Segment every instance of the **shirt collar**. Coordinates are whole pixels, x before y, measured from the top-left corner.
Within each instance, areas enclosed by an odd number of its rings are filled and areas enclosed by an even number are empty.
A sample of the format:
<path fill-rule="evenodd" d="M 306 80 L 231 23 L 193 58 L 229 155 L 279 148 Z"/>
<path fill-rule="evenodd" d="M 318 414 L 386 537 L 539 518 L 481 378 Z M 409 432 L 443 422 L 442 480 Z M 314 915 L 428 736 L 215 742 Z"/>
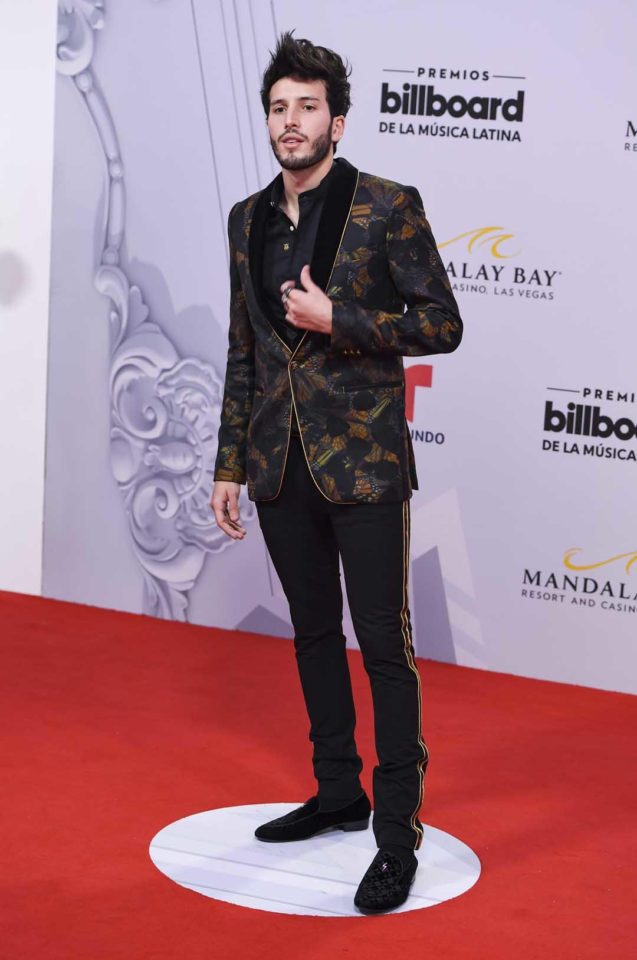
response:
<path fill-rule="evenodd" d="M 334 174 L 335 168 L 338 161 L 334 160 L 332 166 L 328 172 L 316 187 L 302 192 L 299 196 L 299 203 L 307 206 L 323 198 L 327 190 L 330 181 Z M 270 197 L 270 205 L 273 209 L 279 206 L 283 196 L 283 178 L 281 173 L 276 178 L 272 186 Z"/>

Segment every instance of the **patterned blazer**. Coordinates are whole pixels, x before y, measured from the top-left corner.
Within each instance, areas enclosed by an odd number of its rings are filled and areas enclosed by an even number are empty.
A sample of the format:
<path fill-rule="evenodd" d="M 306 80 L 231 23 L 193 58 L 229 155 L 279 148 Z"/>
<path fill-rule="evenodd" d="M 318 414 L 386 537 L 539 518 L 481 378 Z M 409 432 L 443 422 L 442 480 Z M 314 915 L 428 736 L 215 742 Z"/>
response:
<path fill-rule="evenodd" d="M 306 331 L 293 349 L 283 342 L 268 319 L 263 302 L 261 263 L 271 186 L 235 205 L 229 215 L 231 297 L 228 358 L 214 479 L 246 483 L 250 500 L 275 499 L 281 488 L 290 440 L 291 418 L 296 412 L 307 464 L 318 490 L 335 503 L 382 502 L 407 499 L 417 487 L 413 450 L 405 416 L 405 387 L 402 357 L 452 352 L 460 343 L 463 324 L 417 190 L 361 172 L 340 158 L 325 198 L 311 264 L 311 276 L 333 301 L 333 327 L 331 335 Z"/>

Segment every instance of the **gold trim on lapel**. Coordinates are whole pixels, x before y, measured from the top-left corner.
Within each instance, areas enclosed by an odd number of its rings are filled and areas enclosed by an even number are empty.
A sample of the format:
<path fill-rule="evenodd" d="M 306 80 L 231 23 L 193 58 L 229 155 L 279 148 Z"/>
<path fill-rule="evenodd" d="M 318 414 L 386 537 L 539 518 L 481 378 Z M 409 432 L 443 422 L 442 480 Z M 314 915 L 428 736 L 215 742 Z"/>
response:
<path fill-rule="evenodd" d="M 327 293 L 350 218 L 359 182 L 359 171 L 341 157 L 337 162 L 338 171 L 327 191 L 318 227 L 313 256 L 310 267 L 313 280 Z M 291 365 L 310 331 L 305 330 L 294 350 L 282 339 L 268 318 L 263 299 L 262 281 L 259 270 L 265 238 L 265 227 L 272 188 L 277 178 L 261 192 L 256 202 L 248 228 L 248 270 L 255 300 L 263 318 L 288 354 L 287 368 L 291 397 L 291 404 L 285 457 L 278 490 L 275 495 L 267 500 L 274 500 L 280 493 L 287 464 L 291 437 L 292 416 L 298 416 L 291 375 Z M 317 482 L 310 467 L 299 422 L 299 431 L 302 450 L 313 482 L 323 497 L 333 503 L 353 503 L 357 501 L 335 501 L 326 495 Z"/>
<path fill-rule="evenodd" d="M 292 407 L 288 435 L 288 445 L 286 451 L 286 458 L 283 473 L 287 464 L 287 457 L 289 449 L 291 430 L 292 412 L 297 418 L 301 445 L 308 469 L 315 485 L 324 498 L 330 502 L 343 504 L 357 502 L 355 501 L 335 501 L 326 495 L 317 482 L 312 472 L 305 448 L 295 400 L 290 369 L 291 364 L 296 354 L 303 343 L 306 335 L 310 331 L 306 330 L 289 360 L 288 365 L 288 375 L 292 400 Z M 324 290 L 328 289 L 349 220 L 359 181 L 359 172 L 356 170 L 356 178 L 347 214 L 333 260 L 328 278 Z"/>
<path fill-rule="evenodd" d="M 248 271 L 255 301 L 262 316 L 285 350 L 290 354 L 292 353 L 290 346 L 283 340 L 276 330 L 273 324 L 269 321 L 263 295 L 262 272 L 262 259 L 265 240 L 265 229 L 269 211 L 270 197 L 274 186 L 283 176 L 278 174 L 276 178 L 261 191 L 253 209 L 248 228 Z"/>
<path fill-rule="evenodd" d="M 350 215 L 359 179 L 359 171 L 343 158 L 334 161 L 333 174 L 330 178 L 318 226 L 310 268 L 314 282 L 326 292 L 330 280 Z M 270 198 L 275 184 L 283 177 L 280 173 L 258 196 L 247 225 L 248 268 L 253 296 L 262 317 L 291 358 L 298 350 L 302 340 L 292 349 L 279 334 L 269 319 L 263 292 L 262 267 L 267 220 L 270 210 Z"/>
<path fill-rule="evenodd" d="M 336 263 L 350 218 L 354 200 L 358 186 L 360 172 L 356 171 L 356 177 L 348 209 L 337 246 L 333 258 L 329 274 L 323 287 L 325 293 L 329 287 Z M 291 360 L 296 355 L 306 336 L 310 331 L 306 330 L 292 353 Z"/>

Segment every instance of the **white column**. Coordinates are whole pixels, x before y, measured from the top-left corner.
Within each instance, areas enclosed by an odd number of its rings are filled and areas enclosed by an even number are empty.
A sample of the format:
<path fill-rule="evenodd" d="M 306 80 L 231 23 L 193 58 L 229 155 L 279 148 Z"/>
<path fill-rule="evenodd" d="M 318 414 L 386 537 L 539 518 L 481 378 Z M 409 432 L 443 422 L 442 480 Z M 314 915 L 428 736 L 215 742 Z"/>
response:
<path fill-rule="evenodd" d="M 43 498 L 44 486 L 47 352 L 54 123 L 56 0 L 0 0 L 0 589 L 35 594 L 41 593 Z"/>

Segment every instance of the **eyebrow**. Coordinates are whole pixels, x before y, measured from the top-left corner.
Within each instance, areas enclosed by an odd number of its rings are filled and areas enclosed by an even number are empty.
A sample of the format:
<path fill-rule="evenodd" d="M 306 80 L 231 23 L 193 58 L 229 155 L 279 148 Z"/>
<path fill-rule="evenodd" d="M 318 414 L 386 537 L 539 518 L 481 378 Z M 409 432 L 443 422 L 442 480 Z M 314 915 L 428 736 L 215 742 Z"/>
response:
<path fill-rule="evenodd" d="M 319 101 L 319 97 L 309 96 L 303 96 L 297 97 L 292 99 L 301 100 L 308 100 Z M 270 106 L 277 104 L 287 103 L 287 98 L 278 98 L 275 100 L 270 100 Z"/>

